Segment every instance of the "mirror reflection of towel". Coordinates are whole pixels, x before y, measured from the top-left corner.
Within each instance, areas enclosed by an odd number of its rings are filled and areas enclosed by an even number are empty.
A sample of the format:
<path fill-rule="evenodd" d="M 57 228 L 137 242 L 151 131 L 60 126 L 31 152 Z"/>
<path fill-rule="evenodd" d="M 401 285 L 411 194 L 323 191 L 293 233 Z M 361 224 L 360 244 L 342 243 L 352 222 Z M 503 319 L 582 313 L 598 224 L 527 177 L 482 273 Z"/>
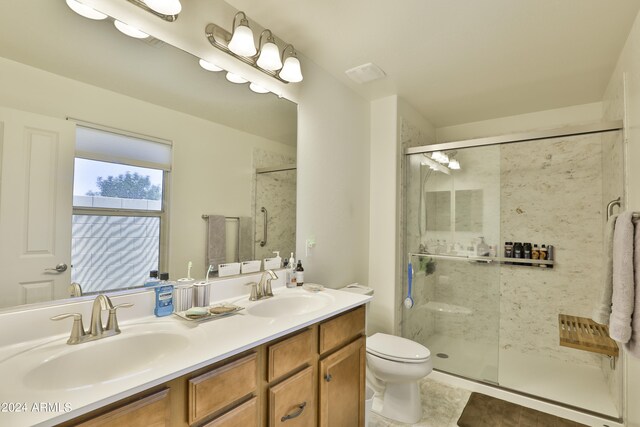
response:
<path fill-rule="evenodd" d="M 254 258 L 253 250 L 254 248 L 253 229 L 253 218 L 249 217 L 239 217 L 239 240 L 238 244 L 239 248 L 239 261 L 243 261 L 250 260 Z"/>
<path fill-rule="evenodd" d="M 218 265 L 226 262 L 226 233 L 225 216 L 217 215 L 209 215 L 207 222 L 207 261 L 209 265 L 213 266 L 212 271 L 218 271 Z"/>

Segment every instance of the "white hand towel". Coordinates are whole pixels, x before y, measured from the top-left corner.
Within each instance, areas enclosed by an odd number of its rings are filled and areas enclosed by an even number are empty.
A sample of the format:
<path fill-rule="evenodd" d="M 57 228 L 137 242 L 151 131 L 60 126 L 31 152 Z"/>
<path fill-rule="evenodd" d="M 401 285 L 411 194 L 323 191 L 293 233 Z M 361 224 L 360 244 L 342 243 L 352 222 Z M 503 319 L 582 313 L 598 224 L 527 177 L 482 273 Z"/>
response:
<path fill-rule="evenodd" d="M 608 325 L 611 313 L 612 299 L 613 275 L 613 242 L 615 225 L 616 219 L 618 215 L 612 215 L 605 226 L 604 247 L 603 270 L 602 268 L 603 280 L 602 287 L 600 296 L 596 303 L 596 305 L 591 318 L 596 322 L 600 324 Z"/>
<path fill-rule="evenodd" d="M 640 224 L 635 224 L 634 259 L 635 281 L 634 310 L 632 316 L 631 329 L 632 327 L 631 337 L 629 341 L 626 345 L 626 347 L 633 356 L 640 358 Z"/>
<path fill-rule="evenodd" d="M 631 337 L 631 320 L 635 302 L 634 267 L 633 263 L 634 229 L 632 218 L 632 212 L 624 212 L 618 216 L 615 225 L 613 247 L 613 277 L 612 300 L 612 312 L 610 317 L 609 332 L 611 338 L 621 343 L 627 343 Z"/>

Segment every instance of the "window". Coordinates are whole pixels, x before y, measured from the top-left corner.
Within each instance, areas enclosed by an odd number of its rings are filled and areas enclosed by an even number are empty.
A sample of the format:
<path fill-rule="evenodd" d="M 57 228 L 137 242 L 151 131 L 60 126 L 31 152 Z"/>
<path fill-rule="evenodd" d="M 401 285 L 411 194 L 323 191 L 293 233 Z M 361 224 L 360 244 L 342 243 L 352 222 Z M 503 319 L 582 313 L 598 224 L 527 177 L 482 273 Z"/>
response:
<path fill-rule="evenodd" d="M 171 145 L 80 126 L 77 126 L 76 155 L 74 173 L 72 245 L 72 281 L 79 283 L 86 294 L 116 289 L 124 289 L 141 286 L 151 270 L 160 269 L 164 255 L 161 251 L 166 222 L 166 185 L 170 167 Z"/>

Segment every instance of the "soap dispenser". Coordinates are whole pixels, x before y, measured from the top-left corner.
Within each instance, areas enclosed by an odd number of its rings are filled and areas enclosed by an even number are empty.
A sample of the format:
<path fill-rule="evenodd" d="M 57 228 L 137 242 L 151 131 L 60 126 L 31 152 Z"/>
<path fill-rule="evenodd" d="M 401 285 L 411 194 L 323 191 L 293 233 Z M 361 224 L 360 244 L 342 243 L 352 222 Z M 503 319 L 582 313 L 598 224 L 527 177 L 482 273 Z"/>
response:
<path fill-rule="evenodd" d="M 275 264 L 276 263 L 277 263 L 277 267 L 275 268 L 281 268 L 282 266 L 282 259 L 280 255 L 280 251 L 274 251 L 272 252 L 276 255 L 273 259 Z"/>

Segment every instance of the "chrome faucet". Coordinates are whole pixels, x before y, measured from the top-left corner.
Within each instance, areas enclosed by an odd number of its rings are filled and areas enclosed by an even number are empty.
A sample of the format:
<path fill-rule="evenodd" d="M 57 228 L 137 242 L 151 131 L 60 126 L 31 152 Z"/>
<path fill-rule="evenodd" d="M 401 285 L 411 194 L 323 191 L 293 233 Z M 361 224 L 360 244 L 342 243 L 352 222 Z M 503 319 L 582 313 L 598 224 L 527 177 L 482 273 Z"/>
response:
<path fill-rule="evenodd" d="M 74 318 L 71 334 L 66 344 L 73 345 L 96 340 L 119 334 L 121 331 L 118 325 L 116 310 L 119 308 L 127 308 L 134 305 L 131 303 L 125 303 L 114 306 L 108 296 L 100 293 L 95 299 L 93 303 L 89 330 L 85 331 L 82 320 L 82 315 L 79 313 L 66 313 L 51 317 L 51 320 L 61 320 L 70 317 Z M 108 310 L 109 314 L 106 327 L 103 326 L 102 319 L 102 310 Z"/>

